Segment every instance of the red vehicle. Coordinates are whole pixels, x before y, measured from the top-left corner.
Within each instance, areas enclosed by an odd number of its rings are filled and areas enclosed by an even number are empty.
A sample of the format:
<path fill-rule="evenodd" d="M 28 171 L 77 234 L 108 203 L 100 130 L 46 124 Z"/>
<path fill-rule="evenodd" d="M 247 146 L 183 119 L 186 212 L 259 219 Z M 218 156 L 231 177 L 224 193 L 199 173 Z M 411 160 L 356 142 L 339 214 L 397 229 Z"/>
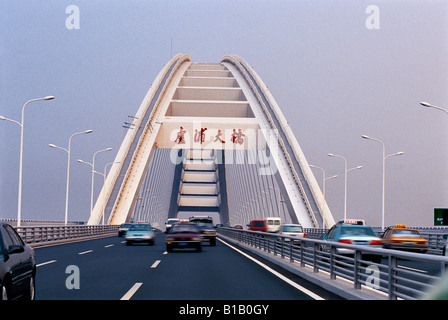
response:
<path fill-rule="evenodd" d="M 198 226 L 194 223 L 187 223 L 179 222 L 181 223 L 173 224 L 170 228 L 166 238 L 166 248 L 167 252 L 172 252 L 174 248 L 195 248 L 198 252 L 201 251 L 201 242 L 202 240 L 201 231 Z"/>
<path fill-rule="evenodd" d="M 252 220 L 248 226 L 250 231 L 258 231 L 267 232 L 268 230 L 267 222 L 264 220 Z"/>

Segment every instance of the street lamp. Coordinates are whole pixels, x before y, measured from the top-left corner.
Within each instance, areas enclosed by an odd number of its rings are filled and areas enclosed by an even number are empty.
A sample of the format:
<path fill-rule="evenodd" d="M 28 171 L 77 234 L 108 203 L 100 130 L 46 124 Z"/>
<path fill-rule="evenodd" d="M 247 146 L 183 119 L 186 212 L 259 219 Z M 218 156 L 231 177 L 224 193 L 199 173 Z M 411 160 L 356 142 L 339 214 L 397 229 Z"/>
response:
<path fill-rule="evenodd" d="M 384 230 L 385 208 L 385 162 L 387 158 L 394 156 L 398 156 L 404 154 L 404 152 L 398 152 L 394 154 L 391 154 L 387 156 L 385 154 L 385 147 L 384 143 L 380 140 L 375 138 L 370 137 L 366 135 L 362 135 L 362 138 L 375 141 L 380 143 L 382 145 L 383 155 L 383 169 L 382 176 L 382 230 Z"/>
<path fill-rule="evenodd" d="M 0 116 L 0 120 L 6 120 L 18 124 L 21 128 L 20 150 L 19 171 L 19 178 L 18 197 L 18 201 L 17 224 L 18 228 L 21 224 L 21 209 L 22 187 L 22 176 L 23 154 L 23 144 L 24 122 L 24 112 L 25 108 L 29 103 L 37 101 L 46 100 L 52 100 L 56 97 L 52 96 L 47 96 L 42 98 L 32 99 L 28 101 L 24 104 L 22 108 L 21 121 L 20 123 L 17 121 L 6 118 L 2 116 Z"/>
<path fill-rule="evenodd" d="M 98 151 L 94 153 L 92 163 L 86 162 L 82 160 L 77 160 L 78 162 L 87 164 L 91 166 L 92 168 L 91 187 L 91 207 L 90 214 L 92 214 L 93 210 L 93 195 L 94 185 L 95 161 L 95 157 L 98 153 L 112 150 L 112 148 L 107 148 Z"/>
<path fill-rule="evenodd" d="M 67 152 L 68 156 L 67 165 L 67 170 L 66 189 L 66 194 L 65 213 L 65 217 L 64 222 L 66 226 L 68 222 L 68 212 L 69 184 L 70 164 L 71 144 L 71 140 L 74 136 L 82 134 L 87 134 L 93 132 L 93 130 L 85 130 L 87 131 L 79 132 L 75 133 L 70 136 L 68 144 L 68 149 L 63 148 L 57 146 L 53 144 L 49 144 L 50 147 L 63 150 L 63 151 Z"/>
<path fill-rule="evenodd" d="M 347 209 L 347 173 L 350 171 L 363 168 L 362 167 L 362 166 L 355 167 L 350 169 L 347 169 L 347 161 L 344 157 L 340 155 L 336 155 L 331 153 L 329 153 L 328 156 L 333 157 L 337 157 L 343 159 L 345 164 L 345 171 L 344 169 L 345 176 L 345 180 L 344 184 L 345 184 L 344 190 L 345 188 L 344 195 L 344 220 L 346 219 Z"/>
<path fill-rule="evenodd" d="M 326 175 L 325 170 L 321 167 L 313 165 L 310 165 L 310 167 L 314 168 L 319 169 L 322 171 L 323 179 L 323 192 L 322 211 L 323 218 L 322 222 L 322 228 L 325 229 L 325 192 L 326 180 L 327 180 L 339 177 L 337 175 L 333 175 L 333 176 L 327 178 Z"/>
<path fill-rule="evenodd" d="M 448 114 L 448 110 L 444 109 L 444 108 L 433 105 L 427 102 L 420 102 L 421 105 L 425 107 L 434 108 L 442 111 Z"/>
<path fill-rule="evenodd" d="M 102 223 L 104 226 L 105 222 L 105 217 L 106 197 L 106 190 L 105 190 L 107 174 L 107 167 L 115 163 L 120 163 L 119 161 L 117 162 L 110 162 L 105 165 L 104 169 L 104 173 L 98 172 L 99 171 L 95 171 L 93 172 L 103 176 L 103 189 L 104 187 L 103 194 L 103 205 L 102 212 L 103 210 L 102 217 Z"/>

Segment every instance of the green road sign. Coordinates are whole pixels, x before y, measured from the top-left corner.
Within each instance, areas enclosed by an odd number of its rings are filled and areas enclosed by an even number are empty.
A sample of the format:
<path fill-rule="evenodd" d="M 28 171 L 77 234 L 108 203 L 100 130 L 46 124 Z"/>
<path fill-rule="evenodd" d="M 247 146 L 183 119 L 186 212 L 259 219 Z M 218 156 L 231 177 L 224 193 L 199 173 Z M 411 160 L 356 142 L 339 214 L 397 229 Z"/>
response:
<path fill-rule="evenodd" d="M 446 208 L 435 208 L 434 211 L 434 226 L 448 226 L 448 209 Z"/>

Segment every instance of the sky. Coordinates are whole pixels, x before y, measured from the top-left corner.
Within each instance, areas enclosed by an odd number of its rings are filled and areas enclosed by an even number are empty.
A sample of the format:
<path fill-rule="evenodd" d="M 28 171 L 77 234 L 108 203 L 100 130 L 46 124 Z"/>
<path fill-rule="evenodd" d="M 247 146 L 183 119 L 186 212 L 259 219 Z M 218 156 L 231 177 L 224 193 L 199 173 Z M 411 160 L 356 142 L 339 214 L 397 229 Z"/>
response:
<path fill-rule="evenodd" d="M 47 146 L 53 144 L 67 149 L 69 136 L 77 132 L 93 129 L 92 134 L 75 136 L 71 145 L 69 220 L 88 221 L 91 186 L 90 166 L 76 162 L 78 158 L 91 163 L 95 151 L 108 148 L 113 150 L 96 155 L 96 169 L 102 172 L 106 163 L 113 161 L 125 134 L 124 123 L 135 114 L 151 84 L 165 63 L 176 53 L 189 53 L 194 62 L 217 62 L 225 54 L 237 54 L 247 61 L 262 78 L 286 117 L 309 163 L 325 168 L 327 176 L 339 175 L 326 183 L 326 199 L 336 220 L 343 218 L 344 204 L 344 164 L 341 159 L 329 157 L 328 153 L 345 156 L 349 168 L 363 165 L 362 169 L 348 172 L 347 211 L 348 218 L 363 218 L 372 226 L 381 225 L 382 149 L 378 142 L 362 139 L 360 135 L 368 135 L 384 142 L 387 155 L 401 151 L 405 154 L 386 160 L 385 217 L 386 225 L 401 223 L 419 226 L 433 226 L 433 208 L 448 208 L 447 138 L 448 115 L 441 111 L 422 107 L 421 101 L 448 108 L 448 1 L 443 0 L 348 0 L 344 1 L 188 0 L 72 1 L 56 0 L 40 1 L 19 0 L 0 2 L 0 115 L 20 122 L 22 106 L 30 99 L 53 95 L 55 100 L 30 103 L 25 109 L 24 132 L 22 219 L 64 220 L 67 153 Z M 0 121 L 0 218 L 17 218 L 20 126 L 8 121 Z M 96 199 L 103 181 L 97 175 L 94 194 Z M 315 171 L 316 177 L 321 184 L 321 172 Z"/>

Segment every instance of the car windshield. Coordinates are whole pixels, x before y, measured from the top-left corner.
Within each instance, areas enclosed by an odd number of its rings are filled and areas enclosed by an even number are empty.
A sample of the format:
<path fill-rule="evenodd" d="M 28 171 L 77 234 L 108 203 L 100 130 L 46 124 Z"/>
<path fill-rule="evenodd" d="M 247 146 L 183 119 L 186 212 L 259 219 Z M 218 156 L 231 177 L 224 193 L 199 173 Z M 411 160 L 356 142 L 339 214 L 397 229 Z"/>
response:
<path fill-rule="evenodd" d="M 132 224 L 121 224 L 120 227 L 123 228 L 127 228 Z"/>
<path fill-rule="evenodd" d="M 178 219 L 171 219 L 167 221 L 167 224 L 171 224 L 175 223 L 179 221 Z"/>
<path fill-rule="evenodd" d="M 208 220 L 191 220 L 191 222 L 196 223 L 198 227 L 202 228 L 205 227 L 212 228 L 214 227 L 212 221 Z"/>
<path fill-rule="evenodd" d="M 417 237 L 421 237 L 421 236 L 417 230 L 396 229 L 395 229 L 393 232 L 393 236 L 398 237 L 410 237 L 414 238 Z"/>
<path fill-rule="evenodd" d="M 192 224 L 178 224 L 172 226 L 169 233 L 199 233 L 199 230 L 197 226 Z"/>
<path fill-rule="evenodd" d="M 284 226 L 283 228 L 283 232 L 294 232 L 301 233 L 303 232 L 303 228 L 300 226 Z"/>
<path fill-rule="evenodd" d="M 129 231 L 139 231 L 148 230 L 152 230 L 151 225 L 149 224 L 134 224 L 136 225 L 132 225 L 129 227 Z"/>
<path fill-rule="evenodd" d="M 358 236 L 366 236 L 377 237 L 377 236 L 371 227 L 365 226 L 342 226 L 341 232 L 341 236 L 343 237 Z"/>

